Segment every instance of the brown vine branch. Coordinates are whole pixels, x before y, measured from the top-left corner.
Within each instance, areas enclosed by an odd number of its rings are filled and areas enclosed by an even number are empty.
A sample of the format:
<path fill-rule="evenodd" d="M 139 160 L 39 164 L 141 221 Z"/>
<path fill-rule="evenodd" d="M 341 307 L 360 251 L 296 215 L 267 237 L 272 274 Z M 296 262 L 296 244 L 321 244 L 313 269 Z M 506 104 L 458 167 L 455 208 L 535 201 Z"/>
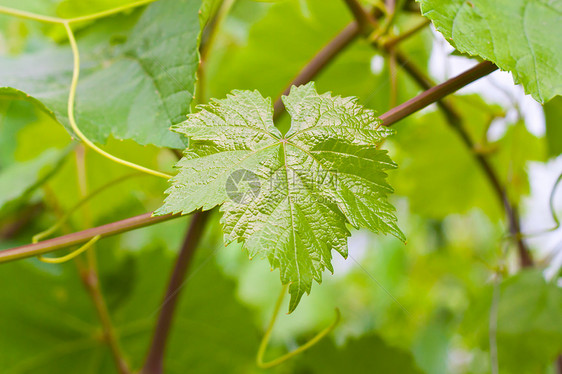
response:
<path fill-rule="evenodd" d="M 183 243 L 172 272 L 156 325 L 154 333 L 145 363 L 141 372 L 143 374 L 162 374 L 164 354 L 174 315 L 185 277 L 188 271 L 195 251 L 201 239 L 208 216 L 210 212 L 198 212 L 194 214 L 190 223 L 188 231 Z"/>
<path fill-rule="evenodd" d="M 376 22 L 372 16 L 368 13 L 364 11 L 363 6 L 355 0 L 344 0 L 349 9 L 353 15 L 354 18 L 357 22 L 358 29 L 363 35 L 369 32 L 372 24 Z"/>
<path fill-rule="evenodd" d="M 180 216 L 179 214 L 175 215 L 170 214 L 162 216 L 152 216 L 152 212 L 144 214 L 81 231 L 47 240 L 38 243 L 25 245 L 5 250 L 0 252 L 0 263 L 8 262 L 35 256 L 52 252 L 87 242 L 92 238 L 99 235 L 103 238 L 125 232 L 166 221 Z"/>
<path fill-rule="evenodd" d="M 431 83 L 424 79 L 421 80 L 415 79 L 420 86 L 429 87 L 426 91 L 388 111 L 379 117 L 383 122 L 385 126 L 389 126 L 417 111 L 427 106 L 440 100 L 444 97 L 498 69 L 492 62 L 484 61 L 457 76 L 452 78 L 441 84 L 431 87 Z M 457 117 L 457 115 L 449 113 L 448 117 Z M 449 112 L 449 106 L 446 105 L 447 111 Z"/>

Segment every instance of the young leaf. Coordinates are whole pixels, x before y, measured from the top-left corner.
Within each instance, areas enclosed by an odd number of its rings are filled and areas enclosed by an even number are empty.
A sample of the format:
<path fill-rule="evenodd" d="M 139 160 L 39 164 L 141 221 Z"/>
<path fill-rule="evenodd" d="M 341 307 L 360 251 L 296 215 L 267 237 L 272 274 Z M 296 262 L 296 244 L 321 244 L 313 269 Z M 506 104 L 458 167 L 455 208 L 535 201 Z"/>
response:
<path fill-rule="evenodd" d="M 516 82 L 523 85 L 526 92 L 530 94 L 538 101 L 543 103 L 562 93 L 562 52 L 559 34 L 552 31 L 559 29 L 560 18 L 562 14 L 562 2 L 545 0 L 502 0 L 498 1 L 478 0 L 418 0 L 421 4 L 422 13 L 431 19 L 437 28 L 453 46 L 461 52 L 480 56 L 497 64 L 501 69 L 511 71 Z"/>
<path fill-rule="evenodd" d="M 397 226 L 392 206 L 387 201 L 387 195 L 392 192 L 384 171 L 396 167 L 385 151 L 377 147 L 392 131 L 382 127 L 374 112 L 358 105 L 355 98 L 332 97 L 328 94 L 319 95 L 312 83 L 292 89 L 289 96 L 282 97 L 292 121 L 291 128 L 284 137 L 274 125 L 271 99 L 265 99 L 256 91 L 235 91 L 225 99 L 202 106 L 200 112 L 188 116 L 187 120 L 172 129 L 191 138 L 191 146 L 177 165 L 180 171 L 172 180 L 165 203 L 155 214 L 189 213 L 197 209 L 207 210 L 221 204 L 222 222 L 226 241 L 243 240 L 251 256 L 266 254 L 272 267 L 280 269 L 282 283 L 288 283 L 291 296 L 290 311 L 294 310 L 303 294 L 310 292 L 312 281 L 321 282 L 322 272 L 326 268 L 333 272 L 331 249 L 346 257 L 349 232 L 346 223 L 384 233 L 390 233 L 403 240 L 404 236 Z"/>

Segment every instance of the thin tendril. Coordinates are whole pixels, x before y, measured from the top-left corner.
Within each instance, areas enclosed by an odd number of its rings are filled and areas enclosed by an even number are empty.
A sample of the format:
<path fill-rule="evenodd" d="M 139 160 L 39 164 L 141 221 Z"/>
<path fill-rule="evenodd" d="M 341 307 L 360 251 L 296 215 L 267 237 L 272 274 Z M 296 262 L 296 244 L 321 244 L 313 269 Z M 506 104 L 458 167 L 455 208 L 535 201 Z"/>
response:
<path fill-rule="evenodd" d="M 131 9 L 157 1 L 158 0 L 140 0 L 140 1 L 111 9 L 88 15 L 71 18 L 64 18 L 48 16 L 2 6 L 0 6 L 0 13 L 47 23 L 63 24 L 66 23 L 74 23 L 94 20 L 112 15 Z"/>
<path fill-rule="evenodd" d="M 89 21 L 105 17 L 116 14 L 121 12 L 154 2 L 157 0 L 142 0 L 134 3 L 127 4 L 119 7 L 96 13 L 84 16 L 76 17 L 63 20 L 69 23 L 74 23 L 78 22 Z"/>
<path fill-rule="evenodd" d="M 52 23 L 59 24 L 64 22 L 65 20 L 61 18 L 57 17 L 53 17 L 41 15 L 25 11 L 10 8 L 2 6 L 0 6 L 0 13 L 15 16 L 22 18 L 29 19 L 46 23 Z"/>
<path fill-rule="evenodd" d="M 89 147 L 101 155 L 115 162 L 142 172 L 167 179 L 170 179 L 172 176 L 161 172 L 150 169 L 116 157 L 103 150 L 98 147 L 85 136 L 77 126 L 74 116 L 74 105 L 77 85 L 79 76 L 80 66 L 79 50 L 75 38 L 74 34 L 68 22 L 63 22 L 73 54 L 74 60 L 73 74 L 67 108 L 69 121 L 72 129 L 80 139 L 83 142 Z"/>
<path fill-rule="evenodd" d="M 58 257 L 56 258 L 44 257 L 41 255 L 36 256 L 40 261 L 51 264 L 60 264 L 68 261 L 74 258 L 87 250 L 97 242 L 102 236 L 98 235 L 93 237 L 86 243 L 82 246 L 76 250 L 64 256 Z"/>
<path fill-rule="evenodd" d="M 334 329 L 340 321 L 340 311 L 336 307 L 336 317 L 333 323 L 304 344 L 296 349 L 276 359 L 266 362 L 263 361 L 263 357 L 268 346 L 269 340 L 283 301 L 285 295 L 287 291 L 288 286 L 284 285 L 280 293 L 275 306 L 273 314 L 267 329 L 259 347 L 256 358 L 256 363 L 259 367 L 264 369 L 273 367 L 278 365 L 310 348 L 316 344 Z"/>
<path fill-rule="evenodd" d="M 36 243 L 45 238 L 51 235 L 63 226 L 68 220 L 72 214 L 87 202 L 94 197 L 105 190 L 128 179 L 133 177 L 145 175 L 140 173 L 133 173 L 121 177 L 109 182 L 95 190 L 88 195 L 79 200 L 76 204 L 69 209 L 58 221 L 49 228 L 37 234 L 32 237 L 32 243 Z"/>

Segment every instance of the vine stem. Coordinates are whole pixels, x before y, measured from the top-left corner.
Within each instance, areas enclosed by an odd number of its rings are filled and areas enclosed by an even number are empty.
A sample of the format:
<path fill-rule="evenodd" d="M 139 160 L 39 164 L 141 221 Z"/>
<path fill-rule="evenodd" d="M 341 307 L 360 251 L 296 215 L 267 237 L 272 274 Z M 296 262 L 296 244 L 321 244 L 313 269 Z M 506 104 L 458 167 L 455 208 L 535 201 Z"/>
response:
<path fill-rule="evenodd" d="M 383 114 L 379 117 L 385 126 L 390 126 L 413 113 L 439 100 L 465 86 L 487 75 L 496 70 L 497 66 L 488 61 L 484 61 L 457 76 L 452 78 L 441 84 L 431 87 L 419 95 L 392 109 Z M 427 83 L 428 87 L 431 84 Z"/>
<path fill-rule="evenodd" d="M 164 354 L 174 315 L 176 309 L 183 284 L 193 258 L 196 249 L 202 237 L 205 225 L 210 213 L 207 211 L 195 213 L 192 218 L 189 227 L 172 272 L 162 304 L 147 357 L 140 374 L 163 374 L 163 368 Z"/>
<path fill-rule="evenodd" d="M 81 244 L 86 242 L 98 234 L 102 238 L 148 226 L 163 222 L 171 219 L 180 217 L 180 214 L 174 215 L 170 214 L 162 216 L 153 216 L 150 212 L 144 214 L 117 221 L 104 225 L 65 235 L 33 244 L 30 244 L 6 250 L 0 251 L 0 263 L 9 262 L 52 252 L 75 245 Z"/>

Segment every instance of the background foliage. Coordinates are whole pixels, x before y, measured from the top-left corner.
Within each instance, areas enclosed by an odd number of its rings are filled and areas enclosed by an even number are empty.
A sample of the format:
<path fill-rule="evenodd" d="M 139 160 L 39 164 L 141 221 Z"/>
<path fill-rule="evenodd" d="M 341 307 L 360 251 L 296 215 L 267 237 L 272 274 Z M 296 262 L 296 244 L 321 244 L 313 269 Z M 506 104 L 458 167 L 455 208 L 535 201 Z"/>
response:
<path fill-rule="evenodd" d="M 562 11 L 557 0 L 395 2 L 403 6 L 390 30 L 397 36 L 429 17 L 437 29 L 426 27 L 398 45 L 422 73 L 440 79 L 457 66 L 469 66 L 482 57 L 513 73 L 517 88 L 506 73 L 494 73 L 472 91 L 462 91 L 450 98 L 476 148 L 468 150 L 435 104 L 401 121 L 384 145 L 400 168 L 388 172 L 399 224 L 408 241 L 351 228 L 347 261 L 335 255 L 334 268 L 292 314 L 279 317 L 266 357 L 276 357 L 298 346 L 333 321 L 336 306 L 343 318 L 331 336 L 284 364 L 266 371 L 255 366 L 255 356 L 279 290 L 279 273 L 258 257 L 250 261 L 240 242 L 224 246 L 219 211 L 212 211 L 184 286 L 165 357 L 165 373 L 344 373 L 490 373 L 496 365 L 500 373 L 556 373 L 556 358 L 562 351 L 562 310 L 560 230 L 526 240 L 537 263 L 533 269 L 519 270 L 517 252 L 507 243 L 505 212 L 472 154 L 486 155 L 515 206 L 521 211 L 524 233 L 552 227 L 549 196 L 561 168 L 562 120 L 561 39 L 556 31 Z M 73 24 L 81 57 L 81 77 L 77 91 L 76 118 L 84 133 L 112 154 L 154 169 L 172 172 L 176 157 L 169 148 L 184 148 L 187 140 L 168 130 L 192 111 L 193 103 L 223 97 L 233 89 L 257 89 L 265 97 L 277 98 L 305 64 L 354 18 L 344 1 L 286 0 L 269 3 L 237 0 L 213 35 L 201 26 L 215 22 L 218 2 L 185 0 L 161 0 L 105 18 Z M 83 161 L 67 120 L 66 103 L 72 71 L 72 56 L 63 27 L 0 14 L 0 250 L 29 243 L 34 234 L 49 227 L 81 198 L 80 172 L 85 171 L 90 192 L 132 171 L 87 149 Z M 73 262 L 53 266 L 31 259 L 0 265 L 0 373 L 117 373 L 91 299 Z M 100 284 L 126 360 L 135 369 L 142 367 L 170 272 L 191 218 L 186 217 L 101 240 L 96 247 Z M 362 37 L 356 40 L 315 77 L 317 92 L 358 97 L 358 103 L 380 114 L 422 92 L 414 80 Z M 159 208 L 164 200 L 167 182 L 150 176 L 135 176 L 98 194 L 84 210 L 74 213 L 61 234 L 123 219 Z M 128 0 L 60 1 L 0 0 L 0 6 L 66 18 L 82 16 L 132 3 Z M 290 118 L 286 115 L 278 119 L 280 129 L 288 129 Z M 561 212 L 560 193 L 554 197 L 554 212 Z M 446 39 L 458 50 L 441 51 Z M 523 98 L 523 90 L 545 106 Z M 199 49 L 203 48 L 204 66 L 199 68 Z M 367 0 L 366 7 L 380 2 Z M 439 67 L 438 58 L 448 61 Z"/>

